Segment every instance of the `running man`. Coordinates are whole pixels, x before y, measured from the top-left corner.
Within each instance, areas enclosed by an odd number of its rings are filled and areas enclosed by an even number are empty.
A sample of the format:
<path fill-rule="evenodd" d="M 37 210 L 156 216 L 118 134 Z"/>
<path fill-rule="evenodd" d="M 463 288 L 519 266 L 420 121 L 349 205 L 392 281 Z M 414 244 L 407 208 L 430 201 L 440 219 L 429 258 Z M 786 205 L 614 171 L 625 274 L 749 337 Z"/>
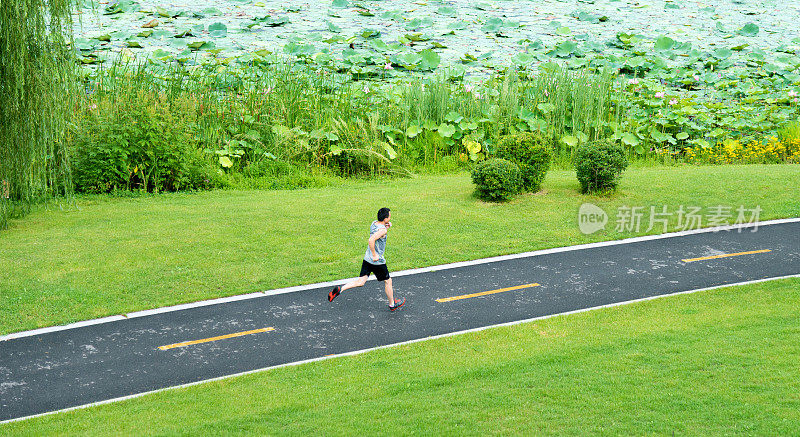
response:
<path fill-rule="evenodd" d="M 391 226 L 391 217 L 390 208 L 380 208 L 377 214 L 377 221 L 372 222 L 370 229 L 370 234 L 359 277 L 355 280 L 342 286 L 336 286 L 328 295 L 328 300 L 331 301 L 344 291 L 351 288 L 364 286 L 371 272 L 374 273 L 377 279 L 384 282 L 386 295 L 388 299 L 390 311 L 394 311 L 403 306 L 405 299 L 399 300 L 395 300 L 393 294 L 392 281 L 384 257 L 388 230 Z"/>

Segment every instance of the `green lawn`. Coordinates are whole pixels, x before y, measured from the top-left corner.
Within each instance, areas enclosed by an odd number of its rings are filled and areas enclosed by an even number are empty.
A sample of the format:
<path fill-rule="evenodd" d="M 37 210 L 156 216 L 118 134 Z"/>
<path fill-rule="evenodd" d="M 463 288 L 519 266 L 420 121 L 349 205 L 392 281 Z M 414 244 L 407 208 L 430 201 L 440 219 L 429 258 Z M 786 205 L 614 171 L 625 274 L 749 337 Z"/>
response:
<path fill-rule="evenodd" d="M 749 435 L 794 435 L 800 422 L 800 326 L 796 309 L 800 307 L 800 279 L 789 279 L 669 297 L 412 344 L 243 376 L 181 389 L 170 390 L 122 402 L 68 412 L 0 426 L 0 434 L 15 435 L 222 435 L 232 434 L 255 435 L 408 435 L 562 434 Z"/>
<path fill-rule="evenodd" d="M 90 197 L 78 199 L 79 211 L 41 210 L 13 223 L 0 236 L 0 334 L 186 302 L 356 276 L 370 225 L 378 208 L 387 205 L 393 210 L 393 224 L 387 254 L 392 271 L 533 250 L 627 237 L 645 233 L 615 233 L 613 220 L 618 206 L 669 206 L 673 211 L 680 205 L 762 207 L 761 220 L 800 216 L 800 165 L 752 165 L 748 166 L 695 166 L 630 168 L 625 174 L 619 191 L 611 196 L 581 196 L 573 171 L 550 171 L 542 193 L 521 196 L 507 204 L 490 204 L 475 200 L 468 174 L 433 176 L 381 181 L 350 181 L 334 187 L 292 191 L 217 191 L 192 194 L 181 193 L 131 198 Z M 579 232 L 576 216 L 579 205 L 585 201 L 601 206 L 612 217 L 606 231 L 587 236 Z"/>

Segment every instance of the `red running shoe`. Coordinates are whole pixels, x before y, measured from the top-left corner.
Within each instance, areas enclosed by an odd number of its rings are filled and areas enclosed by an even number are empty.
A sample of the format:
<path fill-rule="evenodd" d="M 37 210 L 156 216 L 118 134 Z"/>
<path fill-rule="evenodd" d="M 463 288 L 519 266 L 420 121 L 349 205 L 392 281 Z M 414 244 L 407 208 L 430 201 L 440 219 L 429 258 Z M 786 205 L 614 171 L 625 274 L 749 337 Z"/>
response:
<path fill-rule="evenodd" d="M 335 286 L 332 291 L 329 292 L 328 297 L 329 302 L 332 302 L 341 292 L 341 286 Z"/>
<path fill-rule="evenodd" d="M 395 306 L 389 305 L 389 310 L 391 311 L 395 311 L 404 305 L 405 301 L 405 298 L 404 298 L 400 301 L 395 300 Z"/>

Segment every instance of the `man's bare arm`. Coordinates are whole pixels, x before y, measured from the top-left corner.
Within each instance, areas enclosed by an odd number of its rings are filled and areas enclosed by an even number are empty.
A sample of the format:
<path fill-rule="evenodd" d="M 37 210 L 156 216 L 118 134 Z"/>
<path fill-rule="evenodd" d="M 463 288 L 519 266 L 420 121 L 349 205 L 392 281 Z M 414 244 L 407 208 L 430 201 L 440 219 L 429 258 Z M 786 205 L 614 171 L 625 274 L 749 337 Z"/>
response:
<path fill-rule="evenodd" d="M 373 260 L 377 260 L 379 258 L 376 251 L 375 246 L 375 241 L 383 237 L 388 232 L 385 228 L 380 230 L 371 236 L 369 240 L 368 244 L 373 256 Z"/>

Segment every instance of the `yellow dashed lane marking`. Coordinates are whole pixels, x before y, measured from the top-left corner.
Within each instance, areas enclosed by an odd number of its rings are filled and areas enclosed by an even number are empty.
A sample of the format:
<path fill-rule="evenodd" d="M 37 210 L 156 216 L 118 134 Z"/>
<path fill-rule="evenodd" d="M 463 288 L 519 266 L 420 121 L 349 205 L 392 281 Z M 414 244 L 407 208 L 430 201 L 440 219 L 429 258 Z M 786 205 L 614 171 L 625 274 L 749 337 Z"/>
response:
<path fill-rule="evenodd" d="M 533 284 L 528 284 L 511 287 L 488 291 L 470 294 L 456 296 L 445 298 L 436 299 L 436 301 L 441 303 L 464 299 L 482 296 L 510 291 L 538 286 L 541 284 L 535 283 L 531 283 Z"/>
<path fill-rule="evenodd" d="M 157 347 L 161 350 L 166 350 L 174 348 L 215 341 L 248 335 L 270 331 L 274 331 L 274 327 L 263 328 L 254 330 L 241 332 L 230 334 L 220 336 L 197 340 L 178 343 Z"/>
<path fill-rule="evenodd" d="M 695 258 L 686 259 L 682 259 L 683 262 L 690 262 L 720 258 L 736 256 L 752 254 L 771 252 L 769 248 L 764 250 L 760 250 L 750 251 L 735 253 L 710 256 Z"/>

